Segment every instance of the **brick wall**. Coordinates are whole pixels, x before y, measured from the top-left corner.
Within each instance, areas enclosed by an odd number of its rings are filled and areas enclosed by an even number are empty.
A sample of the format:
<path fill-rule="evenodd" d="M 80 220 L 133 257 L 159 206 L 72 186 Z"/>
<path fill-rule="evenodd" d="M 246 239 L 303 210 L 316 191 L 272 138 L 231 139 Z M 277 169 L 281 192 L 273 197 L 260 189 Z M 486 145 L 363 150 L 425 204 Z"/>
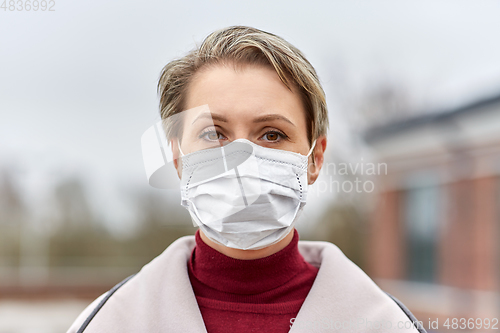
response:
<path fill-rule="evenodd" d="M 378 198 L 373 217 L 371 221 L 370 228 L 369 246 L 367 246 L 368 253 L 366 254 L 368 259 L 367 269 L 368 273 L 373 277 L 388 279 L 404 279 L 406 267 L 404 265 L 405 256 L 403 242 L 404 242 L 403 231 L 400 219 L 401 191 L 391 191 L 389 192 L 382 192 Z"/>

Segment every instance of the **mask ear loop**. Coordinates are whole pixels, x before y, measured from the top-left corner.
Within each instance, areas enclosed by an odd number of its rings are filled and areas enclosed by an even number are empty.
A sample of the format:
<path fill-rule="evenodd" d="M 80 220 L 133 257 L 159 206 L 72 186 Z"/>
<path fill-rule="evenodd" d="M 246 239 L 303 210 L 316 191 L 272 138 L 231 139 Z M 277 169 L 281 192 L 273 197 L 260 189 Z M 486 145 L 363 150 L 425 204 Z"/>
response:
<path fill-rule="evenodd" d="M 181 155 L 180 154 L 181 157 L 185 155 L 184 154 L 181 149 L 179 140 L 177 138 L 178 147 L 179 151 Z"/>
<path fill-rule="evenodd" d="M 306 156 L 307 158 L 312 154 L 316 144 L 316 138 L 313 142 L 313 143 L 307 155 Z M 314 153 L 312 156 L 313 162 L 312 164 L 315 165 L 315 158 Z M 309 169 L 309 163 L 308 165 L 308 171 Z"/>
<path fill-rule="evenodd" d="M 313 142 L 313 143 L 307 155 L 305 156 L 308 157 L 309 157 L 313 151 L 314 147 L 315 149 L 316 142 L 316 138 Z"/>
<path fill-rule="evenodd" d="M 306 156 L 308 160 L 308 157 L 312 154 L 316 144 L 316 139 L 315 139 L 312 144 L 310 149 L 307 155 Z M 307 173 L 309 173 L 309 163 L 307 163 Z M 315 161 L 314 154 L 313 155 L 313 163 L 311 164 L 315 165 Z"/>

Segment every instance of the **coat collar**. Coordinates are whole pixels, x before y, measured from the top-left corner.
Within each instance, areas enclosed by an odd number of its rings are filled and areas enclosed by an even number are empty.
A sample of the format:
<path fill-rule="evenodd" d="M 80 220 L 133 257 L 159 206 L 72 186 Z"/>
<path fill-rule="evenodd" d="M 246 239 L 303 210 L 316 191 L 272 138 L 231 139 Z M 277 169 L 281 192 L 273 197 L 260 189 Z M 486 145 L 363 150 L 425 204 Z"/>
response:
<path fill-rule="evenodd" d="M 185 236 L 172 243 L 164 252 L 142 268 L 138 273 L 113 294 L 90 322 L 84 333 L 112 332 L 207 332 L 188 276 L 187 263 L 195 244 L 195 236 Z M 369 332 L 378 333 L 387 330 L 377 325 L 391 325 L 393 331 L 418 333 L 416 328 L 396 329 L 399 322 L 406 323 L 409 319 L 396 303 L 391 299 L 357 266 L 353 263 L 333 244 L 325 242 L 299 241 L 299 250 L 306 261 L 319 268 L 316 279 L 293 324 L 290 333 L 311 332 L 330 332 L 335 330 L 345 332 Z"/>

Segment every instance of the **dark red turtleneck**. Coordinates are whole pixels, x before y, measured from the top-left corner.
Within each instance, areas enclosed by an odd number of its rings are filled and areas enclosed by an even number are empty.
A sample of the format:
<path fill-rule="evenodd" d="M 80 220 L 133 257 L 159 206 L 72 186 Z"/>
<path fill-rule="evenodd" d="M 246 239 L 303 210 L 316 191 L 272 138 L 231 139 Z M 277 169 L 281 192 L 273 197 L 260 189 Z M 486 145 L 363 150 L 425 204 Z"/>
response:
<path fill-rule="evenodd" d="M 285 248 L 274 254 L 264 258 L 252 260 L 241 260 L 228 257 L 205 244 L 197 231 L 195 236 L 196 246 L 193 251 L 188 266 L 189 277 L 208 333 L 233 332 L 243 333 L 250 332 L 260 332 L 275 333 L 288 332 L 291 324 L 290 319 L 295 318 L 315 279 L 318 269 L 305 261 L 298 250 L 299 235 L 295 229 L 293 239 Z"/>

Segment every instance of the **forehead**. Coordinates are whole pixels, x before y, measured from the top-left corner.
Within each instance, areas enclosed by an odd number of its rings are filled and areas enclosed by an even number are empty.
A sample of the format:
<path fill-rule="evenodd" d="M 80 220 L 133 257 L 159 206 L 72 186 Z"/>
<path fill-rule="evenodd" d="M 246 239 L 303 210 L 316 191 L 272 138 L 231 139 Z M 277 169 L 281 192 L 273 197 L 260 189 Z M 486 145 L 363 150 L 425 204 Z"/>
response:
<path fill-rule="evenodd" d="M 236 66 L 219 64 L 203 68 L 196 73 L 189 86 L 186 96 L 185 109 L 190 109 L 198 106 L 207 104 L 212 112 L 222 113 L 229 117 L 248 118 L 254 116 L 261 116 L 268 113 L 281 114 L 292 119 L 299 125 L 305 126 L 305 111 L 300 94 L 295 87 L 291 90 L 282 82 L 272 67 L 259 65 L 244 65 Z"/>

